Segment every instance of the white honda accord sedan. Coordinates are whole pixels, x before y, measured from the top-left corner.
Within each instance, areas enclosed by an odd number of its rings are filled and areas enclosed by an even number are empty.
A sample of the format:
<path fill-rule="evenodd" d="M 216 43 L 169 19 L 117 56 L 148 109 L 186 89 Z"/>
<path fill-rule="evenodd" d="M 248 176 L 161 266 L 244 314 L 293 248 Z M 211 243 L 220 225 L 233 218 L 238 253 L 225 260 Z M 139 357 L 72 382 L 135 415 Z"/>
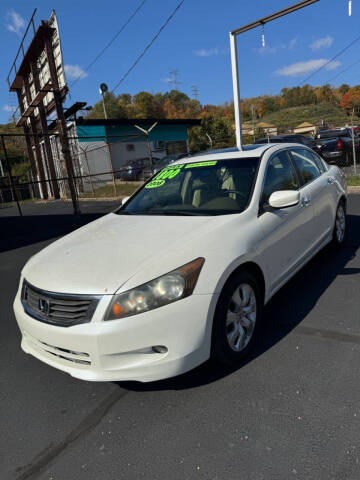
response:
<path fill-rule="evenodd" d="M 210 358 L 226 364 L 234 364 L 246 355 L 260 333 L 259 327 L 263 305 L 312 257 L 329 242 L 339 245 L 343 244 L 346 227 L 346 185 L 344 175 L 336 166 L 330 167 L 310 149 L 298 144 L 270 144 L 245 147 L 243 151 L 231 150 L 181 159 L 157 173 L 115 211 L 59 239 L 30 259 L 23 269 L 14 306 L 16 318 L 22 334 L 22 349 L 44 362 L 81 379 L 99 381 L 137 380 L 145 382 L 182 374 Z"/>

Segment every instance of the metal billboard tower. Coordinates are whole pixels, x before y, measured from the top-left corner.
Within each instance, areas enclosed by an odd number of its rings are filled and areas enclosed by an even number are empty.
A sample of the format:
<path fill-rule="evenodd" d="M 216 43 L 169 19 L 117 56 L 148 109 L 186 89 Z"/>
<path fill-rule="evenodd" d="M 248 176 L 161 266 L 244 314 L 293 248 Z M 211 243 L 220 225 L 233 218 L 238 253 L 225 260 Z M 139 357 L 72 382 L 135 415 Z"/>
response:
<path fill-rule="evenodd" d="M 76 193 L 73 167 L 68 138 L 63 103 L 68 92 L 63 64 L 60 39 L 56 15 L 54 10 L 48 21 L 42 20 L 39 27 L 35 28 L 34 17 L 37 9 L 35 9 L 29 22 L 14 61 L 7 78 L 10 91 L 17 94 L 20 112 L 20 116 L 16 126 L 22 126 L 26 137 L 27 148 L 33 177 L 40 179 L 40 188 L 43 198 L 48 198 L 48 191 L 46 184 L 44 165 L 49 169 L 49 183 L 52 195 L 56 198 L 60 197 L 47 122 L 47 118 L 51 113 L 56 112 L 58 133 L 68 178 L 68 183 L 75 214 L 79 214 Z M 39 137 L 43 139 L 44 150 L 42 155 Z"/>

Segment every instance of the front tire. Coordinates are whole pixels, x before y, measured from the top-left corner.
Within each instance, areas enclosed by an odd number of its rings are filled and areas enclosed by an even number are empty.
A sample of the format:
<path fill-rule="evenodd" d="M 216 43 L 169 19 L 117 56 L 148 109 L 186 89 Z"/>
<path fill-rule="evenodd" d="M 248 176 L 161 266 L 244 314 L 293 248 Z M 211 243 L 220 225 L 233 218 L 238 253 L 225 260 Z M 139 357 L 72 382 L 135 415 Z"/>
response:
<path fill-rule="evenodd" d="M 249 353 L 256 339 L 259 328 L 263 305 L 263 301 L 257 279 L 250 273 L 244 271 L 236 274 L 228 281 L 221 294 L 215 311 L 212 334 L 211 356 L 215 361 L 228 366 L 236 365 L 240 361 Z"/>
<path fill-rule="evenodd" d="M 335 225 L 334 225 L 332 242 L 335 247 L 340 247 L 344 244 L 346 231 L 346 210 L 344 201 L 340 201 L 337 208 L 335 220 Z"/>

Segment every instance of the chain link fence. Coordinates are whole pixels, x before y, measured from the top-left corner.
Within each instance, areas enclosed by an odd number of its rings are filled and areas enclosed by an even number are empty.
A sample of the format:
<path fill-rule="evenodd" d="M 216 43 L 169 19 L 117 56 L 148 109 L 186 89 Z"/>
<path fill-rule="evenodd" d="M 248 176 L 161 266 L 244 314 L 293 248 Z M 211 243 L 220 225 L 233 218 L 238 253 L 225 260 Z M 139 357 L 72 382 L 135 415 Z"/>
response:
<path fill-rule="evenodd" d="M 171 153 L 163 150 L 160 155 L 157 151 L 151 151 L 142 134 L 111 138 L 83 137 L 75 136 L 75 129 L 68 134 L 72 164 L 72 171 L 68 173 L 58 134 L 48 135 L 51 147 L 51 159 L 45 146 L 45 135 L 0 134 L 0 209 L 17 203 L 20 213 L 23 202 L 44 202 L 50 199 L 70 200 L 70 180 L 75 184 L 76 200 L 81 206 L 81 200 L 118 200 L 133 193 L 151 175 L 168 163 L 188 153 L 186 142 L 173 142 Z M 267 126 L 253 129 L 243 128 L 243 144 L 257 143 L 290 142 L 302 143 L 312 148 L 323 157 L 326 162 L 339 166 L 347 176 L 349 185 L 360 185 L 360 129 L 338 124 L 316 128 L 311 125 L 302 129 L 290 129 L 285 126 Z M 233 136 L 218 136 L 212 135 L 208 150 L 223 147 L 228 142 L 229 146 L 233 145 Z M 50 175 L 51 171 L 55 172 L 55 176 Z M 36 136 L 37 149 L 34 145 Z"/>
<path fill-rule="evenodd" d="M 73 172 L 68 172 L 58 139 L 55 135 L 50 138 L 52 153 L 52 159 L 56 176 L 51 176 L 49 162 L 40 136 L 40 148 L 41 156 L 39 160 L 34 151 L 35 169 L 25 148 L 21 155 L 14 154 L 11 135 L 2 138 L 3 144 L 0 150 L 0 209 L 17 203 L 21 213 L 21 205 L 25 202 L 44 202 L 50 199 L 56 198 L 54 194 L 56 185 L 59 192 L 58 199 L 67 201 L 71 199 L 69 181 L 74 181 L 77 202 L 82 199 L 120 199 L 125 196 L 129 195 L 141 185 L 145 178 L 146 173 L 151 172 L 149 158 L 141 162 L 137 162 L 131 167 L 118 161 L 119 166 L 114 167 L 114 160 L 111 156 L 112 149 L 107 145 L 83 148 L 79 147 L 79 139 L 74 137 L 70 138 L 70 148 L 73 168 Z M 148 172 L 145 171 L 146 162 L 148 166 Z M 38 168 L 40 162 L 42 169 Z M 38 174 L 42 170 L 43 174 Z"/>
<path fill-rule="evenodd" d="M 81 208 L 81 200 L 118 200 L 133 193 L 148 178 L 165 164 L 187 153 L 187 142 L 172 142 L 168 149 L 163 145 L 152 151 L 148 140 L 142 134 L 110 137 L 81 137 L 74 135 L 74 131 L 68 131 L 68 137 L 73 171 L 68 172 L 58 135 L 48 135 L 51 148 L 51 159 L 45 145 L 45 135 L 0 134 L 0 209 L 17 203 L 21 215 L 21 205 L 25 202 L 44 202 L 51 199 L 70 200 L 70 180 L 75 185 L 76 201 Z M 30 156 L 27 146 L 30 142 L 31 146 Z M 55 172 L 55 176 L 51 176 L 51 171 Z"/>

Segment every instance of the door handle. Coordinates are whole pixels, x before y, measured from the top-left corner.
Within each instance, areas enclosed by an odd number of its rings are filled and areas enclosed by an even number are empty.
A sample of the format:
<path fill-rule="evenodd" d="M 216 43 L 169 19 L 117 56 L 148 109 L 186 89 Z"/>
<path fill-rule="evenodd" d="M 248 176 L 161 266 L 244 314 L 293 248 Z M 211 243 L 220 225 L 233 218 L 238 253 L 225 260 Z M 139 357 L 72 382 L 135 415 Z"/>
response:
<path fill-rule="evenodd" d="M 329 185 L 330 184 L 334 184 L 335 180 L 333 177 L 328 177 L 327 181 Z"/>
<path fill-rule="evenodd" d="M 310 203 L 311 203 L 309 198 L 305 197 L 301 199 L 301 205 L 302 207 L 306 207 L 310 205 Z"/>

